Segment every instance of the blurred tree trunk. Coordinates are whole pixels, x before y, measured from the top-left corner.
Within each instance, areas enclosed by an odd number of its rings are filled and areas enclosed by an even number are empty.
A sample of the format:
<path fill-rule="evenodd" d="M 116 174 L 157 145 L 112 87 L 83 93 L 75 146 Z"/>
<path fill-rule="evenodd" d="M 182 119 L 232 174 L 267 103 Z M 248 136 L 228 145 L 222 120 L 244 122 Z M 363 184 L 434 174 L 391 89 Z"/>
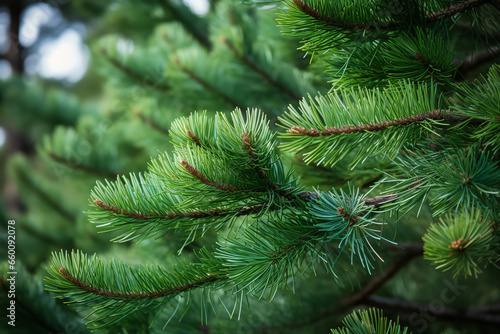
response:
<path fill-rule="evenodd" d="M 12 70 L 15 74 L 20 74 L 24 72 L 24 50 L 23 46 L 19 42 L 19 38 L 21 18 L 22 12 L 24 8 L 23 1 L 17 0 L 6 0 L 6 5 L 9 11 L 10 17 L 9 35 L 9 39 L 10 45 L 5 57 L 7 61 L 11 64 Z"/>

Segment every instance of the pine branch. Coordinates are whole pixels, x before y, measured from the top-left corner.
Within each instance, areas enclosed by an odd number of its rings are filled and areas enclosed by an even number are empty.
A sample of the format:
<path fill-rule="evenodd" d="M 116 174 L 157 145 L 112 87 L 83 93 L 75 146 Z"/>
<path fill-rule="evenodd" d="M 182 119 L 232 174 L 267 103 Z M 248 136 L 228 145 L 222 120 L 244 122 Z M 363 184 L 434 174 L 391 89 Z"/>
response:
<path fill-rule="evenodd" d="M 192 166 L 185 160 L 181 160 L 181 165 L 192 175 L 203 183 L 207 185 L 221 190 L 233 192 L 244 190 L 237 187 L 231 186 L 224 184 L 219 184 L 211 181 L 206 178 L 202 173 L 197 170 Z"/>
<path fill-rule="evenodd" d="M 53 253 L 52 261 L 46 279 L 46 290 L 55 293 L 58 298 L 71 299 L 66 302 L 78 306 L 82 309 L 91 309 L 89 323 L 100 323 L 98 327 L 108 326 L 115 323 L 141 309 L 145 312 L 161 309 L 167 303 L 177 296 L 193 289 L 201 289 L 206 287 L 221 288 L 226 278 L 220 269 L 221 263 L 211 256 L 206 250 L 202 249 L 199 254 L 203 257 L 203 262 L 174 266 L 170 272 L 158 266 L 144 266 L 132 267 L 120 261 L 113 260 L 106 264 L 102 259 L 94 255 L 90 257 L 79 251 Z"/>
<path fill-rule="evenodd" d="M 249 57 L 247 55 L 240 53 L 230 41 L 224 36 L 222 36 L 221 40 L 235 56 L 252 69 L 259 74 L 267 81 L 271 84 L 275 86 L 282 91 L 292 98 L 292 99 L 297 101 L 302 99 L 301 95 L 293 91 L 285 85 L 280 81 L 275 78 L 263 68 Z"/>
<path fill-rule="evenodd" d="M 263 180 L 267 179 L 267 177 L 266 173 L 263 169 L 258 167 L 258 160 L 259 160 L 252 147 L 252 141 L 248 133 L 246 131 L 242 136 L 242 140 L 245 147 L 250 157 L 253 164 L 255 164 L 255 171 L 259 178 Z M 278 190 L 279 186 L 269 180 L 268 183 L 270 189 L 274 190 Z M 280 193 L 285 196 L 286 192 L 285 190 L 285 193 L 281 192 Z"/>
<path fill-rule="evenodd" d="M 353 23 L 340 21 L 325 15 L 321 13 L 317 10 L 309 6 L 306 1 L 300 0 L 291 0 L 301 11 L 307 15 L 328 25 L 331 26 L 347 30 L 368 29 L 368 28 L 372 29 L 376 28 L 381 29 L 396 29 L 397 27 L 394 22 L 390 22 L 385 24 L 381 24 L 376 26 L 372 23 L 363 23 L 365 22 Z"/>
<path fill-rule="evenodd" d="M 401 28 L 401 23 L 394 21 L 389 21 L 384 23 L 366 22 L 359 22 L 357 23 L 341 21 L 325 15 L 315 9 L 310 7 L 304 0 L 292 0 L 293 3 L 305 14 L 328 25 L 346 30 L 357 30 L 361 29 L 374 30 L 395 30 Z M 468 0 L 433 13 L 427 14 L 425 17 L 425 22 L 430 23 L 435 22 L 444 18 L 450 17 L 454 15 L 482 5 L 490 2 L 494 2 L 496 0 Z"/>
<path fill-rule="evenodd" d="M 370 206 L 375 206 L 373 207 L 378 208 L 383 204 L 392 201 L 400 197 L 396 194 L 394 195 L 381 196 L 373 197 L 374 198 L 367 197 L 362 199 L 366 204 Z M 305 191 L 298 194 L 297 197 L 304 201 L 317 200 L 319 197 L 317 193 L 308 191 Z"/>
<path fill-rule="evenodd" d="M 340 129 L 335 127 L 331 128 L 325 127 L 325 130 L 320 131 L 312 128 L 308 130 L 304 128 L 300 128 L 297 126 L 293 126 L 287 131 L 292 134 L 300 134 L 312 137 L 347 134 L 369 131 L 373 132 L 382 131 L 390 127 L 404 125 L 408 125 L 426 120 L 442 120 L 447 119 L 450 117 L 441 110 L 435 110 L 431 112 L 423 114 L 413 115 L 408 118 L 399 118 L 398 120 L 390 121 L 385 121 L 378 123 L 373 123 L 355 126 L 344 126 Z"/>
<path fill-rule="evenodd" d="M 403 81 L 390 85 L 382 90 L 376 89 L 354 88 L 350 90 L 341 90 L 322 96 L 301 100 L 298 109 L 290 105 L 289 110 L 279 119 L 283 127 L 290 129 L 280 137 L 289 139 L 280 145 L 283 149 L 292 153 L 302 152 L 304 161 L 332 165 L 349 156 L 354 166 L 368 156 L 382 154 L 390 158 L 397 156 L 403 146 L 410 147 L 428 135 L 434 125 L 447 118 L 462 120 L 462 118 L 451 116 L 440 107 L 442 98 L 437 95 L 437 86 Z M 318 130 L 322 128 L 326 131 Z"/>
<path fill-rule="evenodd" d="M 312 128 L 308 130 L 303 127 L 293 126 L 287 131 L 292 134 L 299 134 L 312 137 L 335 135 L 359 133 L 362 132 L 373 132 L 382 131 L 388 129 L 389 127 L 404 126 L 428 120 L 445 120 L 457 122 L 463 122 L 469 120 L 469 117 L 463 117 L 452 115 L 447 111 L 441 110 L 434 110 L 428 113 L 413 115 L 410 117 L 402 118 L 392 121 L 383 121 L 379 123 L 373 123 L 354 126 L 344 126 L 340 128 L 335 127 L 331 128 L 325 127 L 325 130 L 319 130 Z M 473 123 L 478 124 L 483 122 L 482 120 L 477 120 Z"/>
<path fill-rule="evenodd" d="M 164 215 L 148 215 L 141 213 L 134 213 L 103 203 L 101 200 L 97 199 L 93 201 L 93 203 L 105 210 L 118 214 L 127 216 L 134 219 L 143 220 L 152 219 L 156 220 L 161 219 L 165 219 L 186 218 L 191 219 L 213 217 L 236 216 L 241 216 L 255 214 L 260 212 L 265 209 L 265 205 L 261 204 L 250 206 L 244 206 L 236 210 L 219 210 L 215 209 L 204 211 L 197 211 L 174 213 L 168 213 Z"/>
<path fill-rule="evenodd" d="M 91 286 L 75 277 L 71 276 L 65 268 L 61 267 L 59 271 L 66 279 L 81 289 L 89 292 L 95 295 L 99 295 L 108 297 L 127 298 L 157 298 L 180 293 L 202 286 L 207 283 L 211 283 L 220 280 L 221 276 L 207 274 L 208 277 L 187 283 L 183 285 L 171 287 L 162 290 L 136 293 L 127 292 L 127 293 L 104 290 L 102 290 L 95 286 Z"/>
<path fill-rule="evenodd" d="M 278 330 L 290 330 L 298 328 L 302 328 L 316 323 L 336 314 L 345 312 L 346 308 L 353 308 L 359 305 L 365 304 L 365 300 L 369 299 L 371 295 L 375 292 L 388 281 L 398 272 L 408 264 L 413 258 L 420 256 L 423 252 L 422 244 L 418 244 L 405 244 L 401 245 L 406 251 L 401 255 L 390 265 L 386 269 L 381 275 L 375 277 L 369 281 L 357 292 L 352 295 L 344 297 L 340 303 L 336 303 L 320 312 L 316 315 L 306 320 L 300 320 L 284 326 L 276 327 L 272 326 L 259 328 L 259 332 L 272 332 Z M 396 246 L 390 246 L 390 248 L 397 249 Z"/>
<path fill-rule="evenodd" d="M 187 130 L 186 133 L 187 135 L 196 145 L 201 147 L 201 144 L 199 139 L 191 130 Z"/>
<path fill-rule="evenodd" d="M 170 89 L 170 86 L 166 84 L 150 78 L 144 77 L 143 76 L 111 56 L 107 52 L 105 49 L 101 49 L 100 51 L 104 58 L 116 68 L 118 69 L 130 78 L 140 84 L 152 88 L 159 90 L 160 92 L 164 92 Z"/>
<path fill-rule="evenodd" d="M 197 146 L 206 150 L 218 150 L 215 139 L 217 138 L 213 124 L 207 116 L 206 111 L 199 113 L 195 111 L 188 117 L 181 117 L 174 120 L 171 125 L 170 129 L 170 133 L 174 146 L 182 149 L 186 144 L 193 143 Z"/>
<path fill-rule="evenodd" d="M 438 312 L 432 312 L 429 308 L 429 304 L 425 304 L 377 296 L 368 296 L 362 304 L 383 309 L 387 311 L 391 310 L 396 313 L 401 317 L 401 313 L 403 312 L 411 314 L 422 314 L 423 311 L 429 310 L 426 314 L 433 317 L 438 320 L 442 321 L 468 323 L 486 325 L 491 325 L 500 326 L 500 316 L 497 316 L 486 313 L 476 313 L 474 308 L 461 310 L 457 309 L 444 308 L 440 308 Z"/>
<path fill-rule="evenodd" d="M 357 305 L 362 304 L 364 300 L 375 292 L 387 282 L 407 264 L 416 257 L 420 257 L 423 253 L 423 244 L 407 244 L 405 245 L 399 245 L 404 249 L 403 253 L 399 256 L 386 268 L 382 274 L 373 278 L 369 281 L 355 294 L 342 299 L 341 303 L 347 307 L 353 307 Z M 393 246 L 394 249 L 397 246 Z"/>
<path fill-rule="evenodd" d="M 211 92 L 223 98 L 226 102 L 230 104 L 234 107 L 239 107 L 244 109 L 247 108 L 237 102 L 231 97 L 229 96 L 221 90 L 205 80 L 181 64 L 180 64 L 179 60 L 176 56 L 173 60 L 180 68 L 183 72 L 206 89 Z"/>
<path fill-rule="evenodd" d="M 460 59 L 454 61 L 455 64 L 460 65 L 458 69 L 461 74 L 465 77 L 469 73 L 474 70 L 478 67 L 495 59 L 500 55 L 500 47 L 493 47 L 484 50 L 477 53 L 466 57 L 460 60 Z"/>
<path fill-rule="evenodd" d="M 383 206 L 387 209 L 407 212 L 417 205 L 421 206 L 428 197 L 431 190 L 437 194 L 430 202 L 434 216 L 450 210 L 458 210 L 468 206 L 479 208 L 489 215 L 497 209 L 500 192 L 500 173 L 498 161 L 492 156 L 491 152 L 485 151 L 476 145 L 464 149 L 450 148 L 431 153 L 427 153 L 420 151 L 412 155 L 401 156 L 397 160 L 399 175 L 397 176 L 389 173 L 385 173 L 387 177 L 383 183 L 394 184 L 387 189 L 386 193 L 399 195 L 398 201 L 390 202 Z"/>
<path fill-rule="evenodd" d="M 128 216 L 132 218 L 140 220 L 153 219 L 164 219 L 187 218 L 203 218 L 208 217 L 225 215 L 234 214 L 234 212 L 228 212 L 224 213 L 223 211 L 211 210 L 205 212 L 195 211 L 191 212 L 173 213 L 168 213 L 164 215 L 147 215 L 143 213 L 134 213 L 103 203 L 101 200 L 97 199 L 93 201 L 95 205 L 113 213 Z M 247 212 L 252 212 L 252 209 L 243 209 L 237 213 L 247 214 Z"/>
<path fill-rule="evenodd" d="M 145 116 L 139 109 L 135 109 L 134 112 L 134 114 L 140 118 L 143 122 L 152 128 L 163 134 L 167 136 L 169 136 L 169 132 L 151 119 Z"/>
<path fill-rule="evenodd" d="M 458 13 L 464 12 L 468 10 L 482 5 L 491 2 L 495 2 L 498 0 L 469 0 L 455 5 L 451 5 L 447 8 L 445 8 L 437 12 L 426 15 L 425 20 L 428 23 L 434 22 L 442 19 L 450 17 Z"/>

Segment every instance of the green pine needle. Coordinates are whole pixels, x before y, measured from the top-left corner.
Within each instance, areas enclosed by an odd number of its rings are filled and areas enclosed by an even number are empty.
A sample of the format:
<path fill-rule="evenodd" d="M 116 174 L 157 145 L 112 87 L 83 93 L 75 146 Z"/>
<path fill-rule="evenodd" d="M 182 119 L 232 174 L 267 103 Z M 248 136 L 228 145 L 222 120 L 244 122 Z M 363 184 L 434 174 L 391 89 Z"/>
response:
<path fill-rule="evenodd" d="M 408 82 L 404 82 L 397 84 L 391 85 L 385 89 L 370 89 L 359 88 L 336 92 L 302 101 L 297 109 L 290 105 L 289 111 L 279 118 L 283 127 L 288 129 L 288 133 L 283 133 L 279 136 L 286 141 L 280 145 L 283 150 L 296 154 L 302 152 L 306 163 L 333 165 L 340 160 L 352 155 L 354 164 L 361 162 L 369 156 L 377 155 L 395 156 L 403 146 L 413 146 L 428 135 L 431 126 L 442 121 L 430 119 L 430 117 L 423 117 L 421 121 L 413 121 L 405 125 L 385 126 L 383 122 L 391 122 L 403 119 L 410 119 L 415 115 L 423 115 L 441 109 L 441 100 L 437 97 L 437 85 L 416 84 Z M 344 131 L 339 134 L 321 135 L 305 135 L 305 131 L 313 132 L 334 128 Z M 360 127 L 378 124 L 382 127 L 378 130 L 365 131 Z"/>
<path fill-rule="evenodd" d="M 188 265 L 176 266 L 170 272 L 156 265 L 133 267 L 114 259 L 107 263 L 95 255 L 89 256 L 79 251 L 74 251 L 69 254 L 63 251 L 53 254 L 51 265 L 47 269 L 49 275 L 46 279 L 46 289 L 82 310 L 92 309 L 86 317 L 90 323 L 94 323 L 96 328 L 113 324 L 128 316 L 139 309 L 146 311 L 158 311 L 163 305 L 182 293 L 198 288 L 213 287 L 217 288 L 223 284 L 224 277 L 212 260 L 205 263 L 193 263 Z"/>
<path fill-rule="evenodd" d="M 497 236 L 492 221 L 478 210 L 471 209 L 458 215 L 449 214 L 440 219 L 440 223 L 436 224 L 432 224 L 427 233 L 423 238 L 424 244 L 424 258 L 432 261 L 436 268 L 445 271 L 452 269 L 454 276 L 461 274 L 466 277 L 471 276 L 477 277 L 477 276 L 487 264 L 498 259 L 499 255 L 494 247 Z"/>
<path fill-rule="evenodd" d="M 395 321 L 389 319 L 383 316 L 383 312 L 378 309 L 373 308 L 366 310 L 356 310 L 343 319 L 344 327 L 337 329 L 332 329 L 331 334 L 403 334 L 410 333 L 407 327 L 401 327 L 399 324 L 399 318 Z"/>

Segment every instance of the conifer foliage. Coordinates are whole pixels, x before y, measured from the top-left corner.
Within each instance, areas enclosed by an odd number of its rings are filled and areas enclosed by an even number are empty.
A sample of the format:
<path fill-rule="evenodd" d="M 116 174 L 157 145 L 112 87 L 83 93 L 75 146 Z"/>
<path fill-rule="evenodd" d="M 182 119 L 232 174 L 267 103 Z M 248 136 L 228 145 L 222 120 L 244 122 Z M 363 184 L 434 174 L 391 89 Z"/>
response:
<path fill-rule="evenodd" d="M 151 158 L 146 170 L 119 174 L 120 163 L 101 164 L 104 153 L 114 151 L 108 145 L 88 156 L 83 169 L 104 175 L 91 190 L 87 218 L 115 242 L 127 244 L 168 241 L 173 260 L 157 263 L 128 264 L 126 259 L 106 260 L 79 250 L 54 252 L 47 270 L 46 289 L 84 313 L 90 329 L 104 331 L 133 318 L 163 329 L 187 313 L 186 324 L 191 322 L 189 305 L 200 308 L 201 318 L 192 332 L 205 332 L 216 323 L 211 314 L 251 323 L 244 310 L 257 313 L 264 301 L 288 306 L 288 320 L 274 315 L 266 326 L 248 325 L 255 332 L 285 332 L 312 328 L 321 319 L 344 314 L 359 306 L 374 306 L 378 308 L 355 311 L 344 318 L 344 327 L 329 325 L 332 333 L 406 333 L 422 329 L 411 318 L 421 305 L 413 303 L 420 295 L 397 291 L 413 277 L 396 275 L 415 258 L 424 257 L 433 267 L 420 263 L 420 271 L 441 277 L 477 279 L 497 275 L 500 256 L 500 65 L 496 64 L 499 46 L 500 4 L 495 0 L 366 1 L 287 0 L 282 3 L 257 1 L 235 4 L 225 1 L 212 1 L 213 10 L 197 25 L 190 14 L 180 14 L 175 1 L 164 1 L 163 10 L 172 13 L 178 21 L 158 28 L 142 48 L 126 55 L 120 53 L 116 36 L 101 39 L 96 50 L 105 70 L 115 73 L 114 92 L 127 91 L 135 82 L 147 87 L 149 99 L 136 98 L 135 119 L 169 137 L 170 145 Z M 59 129 L 43 144 L 46 157 L 64 165 L 64 141 L 77 146 L 77 132 Z M 301 170 L 319 170 L 338 179 L 347 175 L 369 175 L 370 182 L 359 184 L 356 178 L 334 188 L 332 180 L 308 189 L 301 180 Z M 470 308 L 461 316 L 452 309 L 442 311 L 443 318 L 500 327 L 500 320 L 483 305 L 486 313 Z M 310 304 L 329 305 L 311 316 L 291 301 L 294 295 Z M 189 116 L 172 111 L 173 120 L 155 109 L 166 104 L 189 111 Z M 306 288 L 327 281 L 329 304 L 323 303 L 319 292 Z M 147 58 L 156 70 L 142 66 Z M 403 283 L 390 286 L 390 280 L 402 279 Z M 480 301 L 492 304 L 486 296 Z M 299 61 L 304 55 L 310 63 Z"/>
<path fill-rule="evenodd" d="M 235 295 L 254 296 L 271 300 L 280 289 L 292 288 L 298 273 L 315 272 L 318 265 L 337 279 L 347 267 L 357 267 L 371 273 L 382 258 L 376 250 L 396 246 L 399 237 L 390 238 L 383 232 L 388 216 L 404 214 L 429 204 L 432 215 L 442 217 L 440 224 L 430 224 L 424 239 L 424 256 L 440 269 L 452 270 L 455 275 L 477 276 L 486 265 L 495 263 L 499 259 L 498 233 L 500 178 L 498 130 L 500 85 L 500 67 L 493 65 L 484 77 L 472 81 L 455 57 L 461 44 L 453 45 L 463 22 L 473 33 L 494 34 L 492 17 L 499 12 L 495 1 L 356 1 L 290 0 L 280 7 L 278 20 L 284 34 L 301 38 L 301 49 L 319 58 L 332 85 L 328 93 L 302 99 L 297 107 L 294 103 L 278 119 L 283 132 L 275 132 L 263 111 L 235 109 L 231 114 L 198 112 L 174 120 L 169 131 L 174 150 L 152 159 L 146 172 L 120 176 L 114 181 L 98 182 L 91 194 L 90 220 L 103 230 L 121 232 L 112 240 L 120 242 L 168 235 L 177 232 L 181 241 L 179 252 L 214 232 L 220 231 L 214 244 L 199 249 L 192 263 L 177 263 L 171 271 L 158 266 L 134 267 L 115 261 L 107 263 L 79 252 L 54 254 L 47 281 L 48 289 L 78 306 L 92 310 L 87 319 L 99 326 L 111 325 L 138 310 L 159 310 L 174 298 L 198 289 L 231 291 Z M 341 190 L 310 191 L 300 186 L 296 175 L 282 156 L 285 152 L 302 156 L 304 163 L 327 166 L 343 163 L 348 168 L 355 168 L 371 157 L 388 166 L 374 188 L 383 195 L 370 197 L 365 191 L 350 185 Z M 377 332 L 405 333 L 374 310 L 354 314 L 345 319 L 347 327 L 336 332 L 364 332 L 369 323 L 377 323 Z M 229 87 L 223 90 L 210 84 L 188 67 L 189 54 L 172 57 L 179 70 L 230 105 L 241 106 L 241 97 Z M 225 37 L 220 40 L 233 54 L 271 84 L 283 88 Z M 496 46 L 485 37 L 482 46 L 494 54 Z M 297 101 L 297 95 L 288 87 L 282 91 Z"/>

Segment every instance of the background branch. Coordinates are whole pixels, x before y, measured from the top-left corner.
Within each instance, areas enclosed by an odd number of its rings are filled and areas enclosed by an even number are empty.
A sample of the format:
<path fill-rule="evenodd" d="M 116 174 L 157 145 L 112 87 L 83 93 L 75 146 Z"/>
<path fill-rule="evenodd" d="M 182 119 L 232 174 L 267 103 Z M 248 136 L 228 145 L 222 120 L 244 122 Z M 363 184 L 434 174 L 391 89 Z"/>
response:
<path fill-rule="evenodd" d="M 377 307 L 388 311 L 393 311 L 393 313 L 398 315 L 402 320 L 409 321 L 402 318 L 401 314 L 404 312 L 409 313 L 408 318 L 413 314 L 418 315 L 424 312 L 426 313 L 427 318 L 442 321 L 457 322 L 475 324 L 500 326 L 500 316 L 484 313 L 478 313 L 476 309 L 473 308 L 460 310 L 446 308 L 437 310 L 433 313 L 431 305 L 400 300 L 385 297 L 375 296 L 369 296 L 364 300 L 363 304 L 369 306 Z"/>

